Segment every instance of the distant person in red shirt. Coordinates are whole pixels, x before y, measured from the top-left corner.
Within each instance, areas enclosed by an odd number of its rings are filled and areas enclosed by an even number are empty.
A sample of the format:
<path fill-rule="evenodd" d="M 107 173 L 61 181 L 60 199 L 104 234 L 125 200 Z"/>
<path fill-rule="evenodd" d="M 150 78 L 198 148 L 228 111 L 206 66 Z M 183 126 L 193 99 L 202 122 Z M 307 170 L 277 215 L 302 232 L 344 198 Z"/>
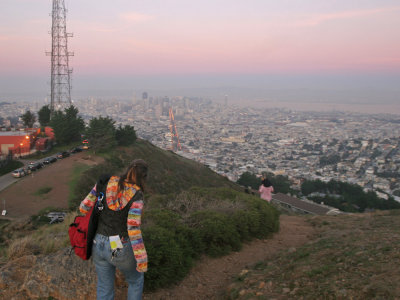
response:
<path fill-rule="evenodd" d="M 271 183 L 267 178 L 265 175 L 262 178 L 262 183 L 259 188 L 260 197 L 265 200 L 269 202 L 271 201 L 272 197 L 272 192 L 274 192 L 274 189 Z"/>

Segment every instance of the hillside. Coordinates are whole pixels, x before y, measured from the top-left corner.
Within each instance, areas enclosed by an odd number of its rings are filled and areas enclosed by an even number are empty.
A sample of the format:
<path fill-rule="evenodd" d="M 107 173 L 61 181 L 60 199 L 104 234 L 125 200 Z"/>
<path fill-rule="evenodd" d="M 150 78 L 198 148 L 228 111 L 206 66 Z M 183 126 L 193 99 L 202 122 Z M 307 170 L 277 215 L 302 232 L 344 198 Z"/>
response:
<path fill-rule="evenodd" d="M 99 174 L 106 170 L 119 173 L 124 165 L 133 158 L 142 158 L 150 163 L 150 175 L 147 189 L 143 229 L 146 246 L 149 253 L 150 267 L 146 277 L 147 286 L 144 299 L 284 299 L 398 299 L 400 295 L 398 284 L 400 256 L 399 211 L 333 216 L 280 216 L 280 227 L 278 232 L 277 214 L 275 210 L 257 197 L 241 192 L 242 188 L 211 171 L 206 167 L 183 158 L 171 152 L 161 150 L 144 141 L 139 141 L 134 147 L 118 149 L 98 159 L 91 158 L 90 168 L 81 168 L 81 158 L 75 156 L 68 171 L 67 165 L 58 164 L 62 170 L 56 170 L 57 164 L 51 167 L 63 176 L 57 179 L 69 183 L 74 172 L 81 171 L 78 181 L 72 187 L 70 204 L 80 200 L 79 193 L 86 195 Z M 83 261 L 68 253 L 67 227 L 74 217 L 72 212 L 64 223 L 36 228 L 32 222 L 27 223 L 23 220 L 1 223 L 2 243 L 10 246 L 2 251 L 4 257 L 0 270 L 0 298 L 31 299 L 90 299 L 95 292 L 95 271 L 91 261 Z M 118 299 L 123 299 L 127 288 L 119 274 L 116 282 Z M 38 176 L 26 178 L 13 186 L 31 181 L 39 187 L 43 183 Z M 68 193 L 52 200 L 68 202 Z"/>
<path fill-rule="evenodd" d="M 40 194 L 38 200 L 46 200 L 49 206 L 62 207 L 60 203 L 67 203 L 71 211 L 76 211 L 81 200 L 89 192 L 99 175 L 103 173 L 120 174 L 133 159 L 142 158 L 149 163 L 149 176 L 145 194 L 145 208 L 143 216 L 142 230 L 149 258 L 149 270 L 145 276 L 145 290 L 149 292 L 182 281 L 201 257 L 221 257 L 240 250 L 246 242 L 256 239 L 269 237 L 279 229 L 279 219 L 277 210 L 258 197 L 244 193 L 242 188 L 200 164 L 181 157 L 169 151 L 162 150 L 145 141 L 138 141 L 133 147 L 117 148 L 111 152 L 102 154 L 102 159 L 96 159 L 93 153 L 86 153 L 84 158 L 97 163 L 90 165 L 82 165 L 77 155 L 53 165 L 34 176 L 24 178 L 10 188 L 17 196 L 29 182 L 32 187 L 30 194 L 34 193 L 34 187 L 39 188 L 44 184 L 49 185 L 47 189 L 59 197 L 53 199 L 49 193 Z M 68 239 L 67 234 L 68 226 L 76 213 L 71 213 L 63 224 L 43 225 L 47 220 L 40 215 L 27 220 L 21 219 L 2 225 L 2 264 L 6 264 L 0 269 L 0 285 L 3 295 L 11 296 L 16 290 L 19 298 L 53 297 L 59 299 L 79 299 L 87 297 L 94 292 L 95 273 L 91 262 L 85 262 L 67 254 Z M 61 181 L 63 189 L 69 186 L 69 190 L 58 194 Z M 18 197 L 20 206 L 24 206 L 24 197 Z M 53 175 L 57 179 L 55 184 L 50 180 Z M 82 286 L 89 287 L 82 291 Z M 30 203 L 31 207 L 35 207 L 34 203 Z"/>
<path fill-rule="evenodd" d="M 334 216 L 303 217 L 313 226 L 317 233 L 314 239 L 300 247 L 291 247 L 284 250 L 267 260 L 261 260 L 256 264 L 249 268 L 242 270 L 226 291 L 225 296 L 230 299 L 367 299 L 400 299 L 400 271 L 399 267 L 400 261 L 400 210 L 392 211 Z"/>
<path fill-rule="evenodd" d="M 124 148 L 119 148 L 102 156 L 106 159 L 106 163 L 90 169 L 83 174 L 75 190 L 75 196 L 73 202 L 73 207 L 77 206 L 93 185 L 100 174 L 107 172 L 113 174 L 119 174 L 125 171 L 125 167 L 134 159 L 139 158 L 143 159 L 149 164 L 149 171 L 148 180 L 146 186 L 146 196 L 151 198 L 157 195 L 177 194 L 194 186 L 201 187 L 226 187 L 242 192 L 243 188 L 214 172 L 202 164 L 185 158 L 170 151 L 163 150 L 144 140 L 138 140 L 133 146 Z"/>
<path fill-rule="evenodd" d="M 202 257 L 184 280 L 177 284 L 151 293 L 144 293 L 144 300 L 202 299 L 399 299 L 400 293 L 398 283 L 400 275 L 398 267 L 400 260 L 399 211 L 383 212 L 331 217 L 281 216 L 281 229 L 273 238 L 256 240 L 245 244 L 242 250 L 220 258 Z M 9 298 L 18 294 L 23 296 L 15 299 L 35 299 L 40 296 L 52 294 L 53 299 L 90 299 L 88 291 L 93 290 L 95 282 L 89 275 L 95 273 L 91 262 L 84 262 L 73 256 L 69 257 L 63 250 L 54 254 L 43 256 L 25 256 L 17 259 L 0 269 L 0 295 Z M 122 299 L 126 293 L 126 287 L 119 274 L 116 282 L 118 299 Z M 76 289 L 79 282 L 83 283 L 87 289 Z"/>

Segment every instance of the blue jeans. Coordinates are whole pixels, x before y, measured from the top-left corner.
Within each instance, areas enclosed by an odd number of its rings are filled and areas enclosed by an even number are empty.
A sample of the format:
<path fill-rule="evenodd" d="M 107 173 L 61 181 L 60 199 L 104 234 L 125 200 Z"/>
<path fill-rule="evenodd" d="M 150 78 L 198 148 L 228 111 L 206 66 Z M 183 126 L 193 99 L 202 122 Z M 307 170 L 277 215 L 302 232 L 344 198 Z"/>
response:
<path fill-rule="evenodd" d="M 92 252 L 93 260 L 96 268 L 97 278 L 97 300 L 114 300 L 114 292 L 115 270 L 117 268 L 123 273 L 128 284 L 128 300 L 140 300 L 142 296 L 144 281 L 144 273 L 138 272 L 136 269 L 136 260 L 134 256 L 130 241 L 123 241 L 123 249 L 117 251 L 113 259 L 109 239 L 107 236 L 96 234 L 94 241 Z"/>

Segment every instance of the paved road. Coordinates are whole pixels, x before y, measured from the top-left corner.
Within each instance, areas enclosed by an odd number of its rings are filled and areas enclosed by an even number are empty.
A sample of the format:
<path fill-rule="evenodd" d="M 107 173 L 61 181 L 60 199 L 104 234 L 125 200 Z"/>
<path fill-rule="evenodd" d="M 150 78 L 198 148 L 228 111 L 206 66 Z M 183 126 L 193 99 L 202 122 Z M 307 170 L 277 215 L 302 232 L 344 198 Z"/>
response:
<path fill-rule="evenodd" d="M 0 176 L 0 191 L 4 190 L 7 187 L 18 180 L 20 179 L 18 178 L 14 178 L 11 174 L 11 172 L 2 176 Z M 25 164 L 23 165 L 26 166 L 32 160 L 20 159 L 21 162 Z"/>
<path fill-rule="evenodd" d="M 0 191 L 1 191 L 10 185 L 20 179 L 12 177 L 11 172 L 0 177 Z"/>

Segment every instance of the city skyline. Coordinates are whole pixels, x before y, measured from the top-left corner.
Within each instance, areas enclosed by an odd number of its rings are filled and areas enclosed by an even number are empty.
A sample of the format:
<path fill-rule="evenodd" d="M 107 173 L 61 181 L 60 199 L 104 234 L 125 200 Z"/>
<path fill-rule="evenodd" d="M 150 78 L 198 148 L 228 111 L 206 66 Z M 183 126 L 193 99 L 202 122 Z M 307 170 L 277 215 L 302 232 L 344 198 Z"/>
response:
<path fill-rule="evenodd" d="M 400 47 L 400 5 L 395 1 L 388 0 L 382 1 L 373 0 L 352 2 L 344 1 L 281 1 L 277 3 L 268 1 L 234 2 L 224 0 L 189 3 L 177 0 L 145 2 L 120 0 L 111 2 L 86 0 L 77 2 L 66 0 L 67 14 L 67 31 L 74 33 L 74 37 L 69 39 L 69 50 L 76 54 L 70 61 L 73 68 L 73 95 L 77 97 L 107 90 L 129 90 L 130 96 L 135 91 L 145 89 L 162 91 L 209 88 L 238 88 L 263 90 L 254 97 L 268 98 L 268 89 L 301 89 L 333 91 L 361 91 L 369 88 L 382 93 L 381 101 L 394 103 L 399 99 Z M 0 90 L 0 98 L 19 97 L 24 94 L 40 95 L 47 92 L 50 72 L 50 60 L 43 54 L 51 48 L 50 30 L 51 26 L 51 0 L 3 0 L 0 6 L 3 15 L 0 21 Z"/>

